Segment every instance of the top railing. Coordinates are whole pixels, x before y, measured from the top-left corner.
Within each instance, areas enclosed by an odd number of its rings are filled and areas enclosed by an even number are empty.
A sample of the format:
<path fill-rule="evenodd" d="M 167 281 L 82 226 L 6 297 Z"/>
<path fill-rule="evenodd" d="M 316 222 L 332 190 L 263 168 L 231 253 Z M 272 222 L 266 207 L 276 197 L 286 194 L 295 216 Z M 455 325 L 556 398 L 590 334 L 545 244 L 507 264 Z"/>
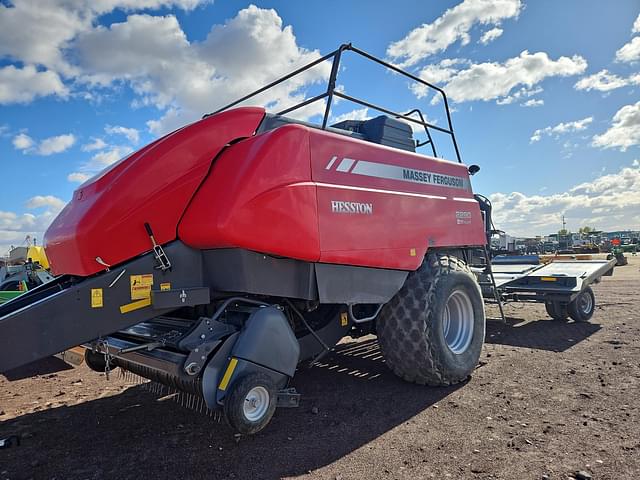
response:
<path fill-rule="evenodd" d="M 349 44 L 342 45 L 337 49 L 245 96 L 205 116 L 213 115 L 238 105 L 303 72 L 332 58 L 332 66 L 326 91 L 276 113 L 278 115 L 284 115 L 326 98 L 326 104 L 321 127 L 326 130 L 329 119 L 333 98 L 337 97 L 381 112 L 394 117 L 419 125 L 424 128 L 427 140 L 423 142 L 416 142 L 416 147 L 430 145 L 434 156 L 438 157 L 430 129 L 450 135 L 458 163 L 462 163 L 460 154 L 452 124 L 448 101 L 444 90 L 418 77 Z M 418 108 L 403 114 L 346 94 L 336 89 L 336 85 L 342 53 L 350 51 L 408 78 L 440 94 L 443 100 L 448 128 L 438 126 L 426 121 L 422 113 Z M 418 118 L 411 117 L 416 113 Z"/>

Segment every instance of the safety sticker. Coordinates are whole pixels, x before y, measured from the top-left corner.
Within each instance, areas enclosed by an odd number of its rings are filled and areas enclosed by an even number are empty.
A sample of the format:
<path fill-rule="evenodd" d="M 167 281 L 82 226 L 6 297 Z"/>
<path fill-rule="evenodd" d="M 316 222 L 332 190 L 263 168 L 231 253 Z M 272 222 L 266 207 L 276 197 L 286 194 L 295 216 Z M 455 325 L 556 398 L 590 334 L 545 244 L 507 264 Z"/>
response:
<path fill-rule="evenodd" d="M 130 280 L 131 300 L 139 300 L 143 299 L 150 298 L 151 294 L 151 288 L 153 284 L 153 274 L 144 274 L 142 275 L 131 275 Z"/>
<path fill-rule="evenodd" d="M 342 312 L 341 315 L 341 326 L 344 327 L 348 325 L 348 316 L 347 312 Z"/>
<path fill-rule="evenodd" d="M 160 290 L 162 291 L 166 291 L 171 290 L 171 283 L 167 282 L 165 283 L 161 283 L 160 286 Z"/>
<path fill-rule="evenodd" d="M 93 288 L 95 289 L 91 289 L 91 307 L 94 308 L 102 308 L 103 306 L 103 289 L 101 288 Z"/>

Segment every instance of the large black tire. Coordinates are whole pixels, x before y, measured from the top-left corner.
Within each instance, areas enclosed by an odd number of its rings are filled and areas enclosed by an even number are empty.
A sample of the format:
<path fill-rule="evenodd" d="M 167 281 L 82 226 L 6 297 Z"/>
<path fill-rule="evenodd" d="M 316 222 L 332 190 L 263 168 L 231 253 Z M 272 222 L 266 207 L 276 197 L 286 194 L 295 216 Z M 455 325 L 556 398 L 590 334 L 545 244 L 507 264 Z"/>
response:
<path fill-rule="evenodd" d="M 257 433 L 267 426 L 275 412 L 277 400 L 277 393 L 273 381 L 265 375 L 260 373 L 250 373 L 235 381 L 232 385 L 224 400 L 224 411 L 226 419 L 230 426 L 239 433 L 248 435 Z M 245 409 L 246 403 L 259 399 L 259 406 L 254 408 L 250 405 Z M 266 404 L 264 399 L 262 395 L 266 395 Z"/>
<path fill-rule="evenodd" d="M 545 301 L 545 307 L 548 314 L 552 319 L 559 321 L 566 321 L 569 316 L 568 308 L 566 304 L 562 304 L 556 301 Z"/>
<path fill-rule="evenodd" d="M 378 317 L 376 326 L 379 343 L 387 364 L 395 374 L 409 382 L 437 386 L 451 385 L 466 380 L 476 366 L 481 352 L 485 334 L 485 323 L 484 306 L 480 288 L 474 276 L 463 261 L 454 256 L 429 253 L 418 270 L 410 273 L 403 287 L 381 311 Z M 456 330 L 451 318 L 464 310 L 473 318 L 464 323 L 469 326 L 461 330 L 467 331 L 465 344 L 456 343 Z M 460 302 L 467 306 L 462 309 Z"/>
<path fill-rule="evenodd" d="M 595 296 L 591 287 L 587 287 L 571 302 L 569 304 L 567 309 L 570 317 L 577 322 L 588 322 L 592 317 L 594 313 L 596 304 L 595 300 Z"/>

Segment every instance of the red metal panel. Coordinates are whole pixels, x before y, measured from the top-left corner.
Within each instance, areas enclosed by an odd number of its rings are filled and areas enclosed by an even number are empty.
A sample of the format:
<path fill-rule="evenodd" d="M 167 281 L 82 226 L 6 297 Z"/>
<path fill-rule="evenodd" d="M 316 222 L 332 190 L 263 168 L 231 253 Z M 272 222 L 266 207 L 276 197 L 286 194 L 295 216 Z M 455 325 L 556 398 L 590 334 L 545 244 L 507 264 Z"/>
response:
<path fill-rule="evenodd" d="M 198 191 L 179 225 L 179 236 L 187 245 L 202 249 L 226 247 L 239 247 L 266 253 L 316 262 L 319 258 L 316 188 L 311 182 L 309 150 L 309 128 L 298 125 L 288 125 L 243 141 L 233 146 L 217 160 L 210 175 Z"/>
<path fill-rule="evenodd" d="M 86 276 L 105 269 L 96 260 L 96 256 L 112 266 L 150 250 L 151 244 L 144 228 L 145 221 L 152 226 L 157 241 L 162 244 L 175 239 L 178 221 L 193 194 L 206 175 L 212 160 L 229 141 L 253 135 L 264 115 L 264 109 L 251 107 L 232 110 L 204 119 L 170 134 L 120 161 L 77 189 L 72 200 L 54 221 L 45 234 L 46 252 L 54 272 Z"/>
<path fill-rule="evenodd" d="M 463 165 L 398 150 L 319 130 L 312 130 L 310 136 L 312 179 L 317 185 L 321 262 L 404 269 L 417 269 L 428 247 L 484 245 L 485 241 L 484 227 L 478 204 L 473 198 L 467 168 Z"/>

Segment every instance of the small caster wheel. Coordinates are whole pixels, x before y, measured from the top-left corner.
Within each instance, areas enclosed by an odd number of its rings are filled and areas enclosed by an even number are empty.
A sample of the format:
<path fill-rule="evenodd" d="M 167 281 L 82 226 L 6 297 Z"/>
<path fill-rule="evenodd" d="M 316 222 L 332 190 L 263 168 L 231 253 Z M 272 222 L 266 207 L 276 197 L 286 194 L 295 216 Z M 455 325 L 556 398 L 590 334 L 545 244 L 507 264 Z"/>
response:
<path fill-rule="evenodd" d="M 273 381 L 266 375 L 259 373 L 250 373 L 235 381 L 232 385 L 224 400 L 224 411 L 226 419 L 231 427 L 241 434 L 254 434 L 265 428 L 273 416 L 276 408 L 276 390 Z"/>

